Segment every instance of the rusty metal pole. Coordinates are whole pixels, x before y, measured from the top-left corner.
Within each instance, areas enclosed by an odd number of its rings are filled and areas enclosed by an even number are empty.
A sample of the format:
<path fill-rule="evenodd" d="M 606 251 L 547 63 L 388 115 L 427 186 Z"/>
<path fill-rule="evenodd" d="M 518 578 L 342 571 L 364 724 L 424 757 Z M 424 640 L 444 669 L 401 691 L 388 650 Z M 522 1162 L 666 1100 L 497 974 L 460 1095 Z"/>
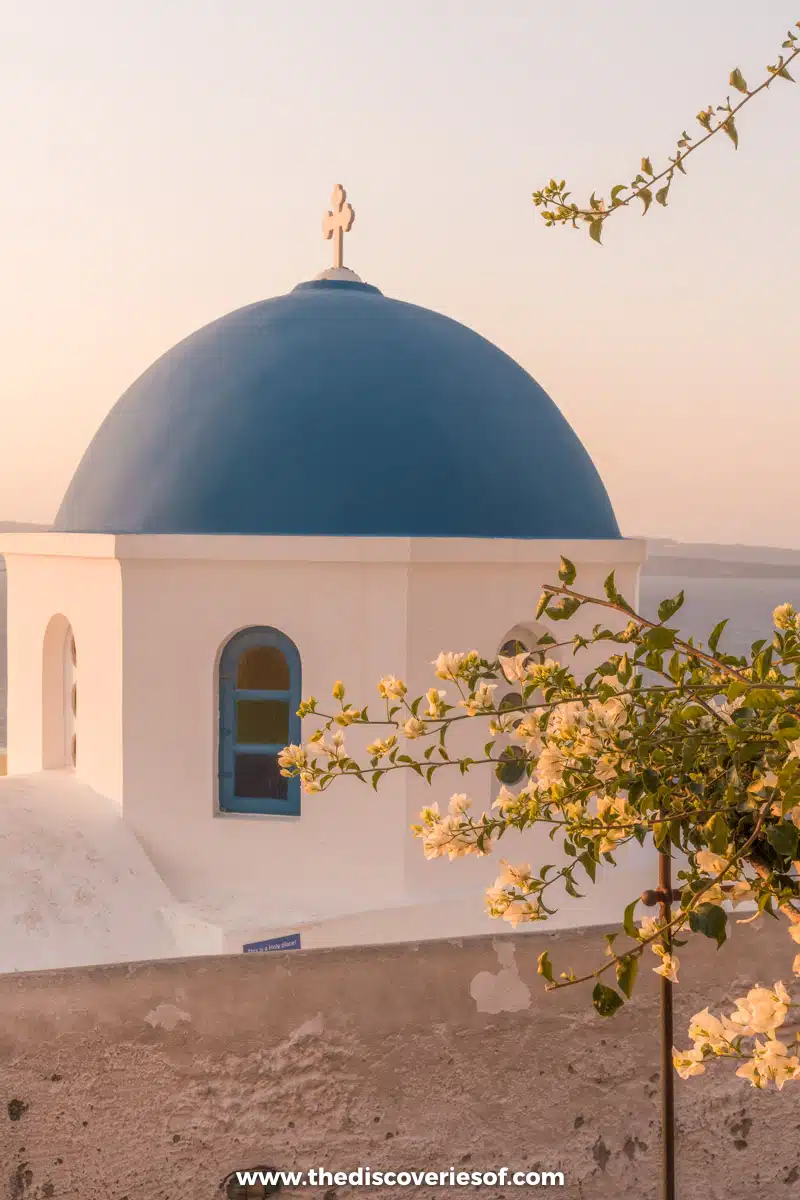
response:
<path fill-rule="evenodd" d="M 660 1066 L 661 1084 L 662 1150 L 662 1190 L 663 1200 L 676 1200 L 674 1073 L 672 1054 L 674 1042 L 673 1001 L 673 983 L 662 976 L 660 980 L 660 1018 L 661 1058 Z M 671 843 L 667 838 L 659 850 L 659 914 L 662 925 L 671 919 L 671 902 L 673 895 L 671 871 Z M 667 953 L 672 953 L 672 939 L 668 932 L 662 940 Z"/>

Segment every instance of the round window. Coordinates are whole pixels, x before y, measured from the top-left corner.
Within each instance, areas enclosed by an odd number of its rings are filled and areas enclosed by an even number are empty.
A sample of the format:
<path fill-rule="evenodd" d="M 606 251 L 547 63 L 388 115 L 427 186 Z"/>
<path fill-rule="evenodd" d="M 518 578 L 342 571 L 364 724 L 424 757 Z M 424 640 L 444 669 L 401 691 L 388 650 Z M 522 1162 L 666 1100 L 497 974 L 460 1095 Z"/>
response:
<path fill-rule="evenodd" d="M 498 764 L 495 770 L 496 777 L 504 784 L 513 785 L 520 781 L 526 773 L 526 756 L 524 751 L 521 747 L 516 746 L 505 749 L 500 755 Z"/>

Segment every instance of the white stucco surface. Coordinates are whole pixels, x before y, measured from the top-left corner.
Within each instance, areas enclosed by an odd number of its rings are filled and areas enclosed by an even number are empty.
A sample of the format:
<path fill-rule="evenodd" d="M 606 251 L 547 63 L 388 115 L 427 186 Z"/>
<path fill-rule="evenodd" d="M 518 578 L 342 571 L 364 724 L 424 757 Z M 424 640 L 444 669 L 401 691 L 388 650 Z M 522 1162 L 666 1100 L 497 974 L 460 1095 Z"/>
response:
<path fill-rule="evenodd" d="M 121 817 L 117 806 L 65 771 L 50 771 L 34 775 L 0 778 L 0 972 L 169 957 L 177 953 L 177 947 L 160 912 L 170 899 L 168 890 Z"/>
<path fill-rule="evenodd" d="M 338 781 L 328 793 L 303 797 L 300 817 L 220 813 L 217 790 L 219 659 L 230 637 L 249 626 L 272 626 L 293 640 L 302 662 L 302 696 L 315 695 L 327 712 L 332 683 L 343 678 L 350 699 L 380 717 L 376 681 L 389 672 L 405 679 L 413 696 L 434 683 L 432 661 L 441 650 L 476 650 L 492 658 L 507 638 L 527 629 L 534 638 L 547 627 L 534 618 L 542 583 L 555 580 L 562 552 L 576 563 L 580 587 L 596 594 L 612 568 L 621 591 L 635 604 L 645 543 L 629 540 L 572 542 L 465 539 L 61 535 L 43 533 L 5 535 L 0 542 L 8 561 L 9 617 L 9 812 L 16 823 L 11 857 L 16 885 L 6 883 L 3 904 L 14 929 L 13 962 L 35 967 L 162 957 L 171 954 L 240 952 L 243 942 L 304 930 L 304 945 L 336 945 L 476 934 L 498 928 L 482 913 L 481 896 L 498 869 L 492 859 L 426 862 L 408 829 L 424 804 L 467 790 L 477 811 L 490 807 L 498 785 L 485 766 L 463 777 L 444 771 L 428 787 L 412 773 L 393 773 L 376 792 L 353 778 Z M 77 763 L 75 775 L 46 770 L 36 781 L 15 779 L 49 766 L 48 729 L 60 718 L 57 664 L 48 666 L 48 631 L 74 630 L 77 653 Z M 565 912 L 570 925 L 601 924 L 617 915 L 620 901 L 651 885 L 650 864 L 638 856 Z M 517 862 L 559 862 L 545 834 L 536 829 L 503 844 L 503 853 Z M 375 731 L 354 728 L 347 732 L 348 749 L 358 759 Z M 598 614 L 579 613 L 569 631 L 588 632 Z M 603 647 L 575 661 L 579 673 L 590 669 Z M 463 725 L 453 737 L 476 739 L 485 731 Z M 142 891 L 121 900 L 120 880 Z M 320 723 L 312 717 L 302 723 L 305 740 Z"/>

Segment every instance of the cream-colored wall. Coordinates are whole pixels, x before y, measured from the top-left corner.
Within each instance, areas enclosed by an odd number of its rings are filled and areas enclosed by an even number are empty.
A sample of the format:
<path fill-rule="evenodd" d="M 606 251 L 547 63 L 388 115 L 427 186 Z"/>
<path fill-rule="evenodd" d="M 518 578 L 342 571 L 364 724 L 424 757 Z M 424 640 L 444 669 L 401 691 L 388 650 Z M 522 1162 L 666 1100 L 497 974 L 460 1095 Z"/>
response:
<path fill-rule="evenodd" d="M 547 993 L 537 969 L 537 956 L 546 948 L 557 969 L 588 973 L 604 960 L 603 932 L 568 932 L 381 947 L 211 958 L 0 976 L 4 1092 L 0 1162 L 5 1197 L 78 1197 L 83 1200 L 225 1197 L 224 1179 L 235 1169 L 419 1170 L 562 1170 L 566 1184 L 541 1190 L 562 1200 L 656 1200 L 660 1195 L 658 977 L 643 966 L 632 1001 L 610 1020 L 598 1017 L 590 1004 L 591 984 Z M 720 1060 L 703 1077 L 675 1082 L 678 1123 L 678 1193 L 683 1200 L 798 1200 L 798 1085 L 758 1092 L 736 1076 L 734 1065 Z M 692 938 L 681 954 L 681 984 L 675 988 L 675 1041 L 685 1047 L 688 1021 L 707 1004 L 716 1013 L 756 983 L 788 976 L 792 951 L 784 923 L 764 918 L 760 925 L 732 926 L 730 941 L 719 950 L 706 938 Z M 284 1188 L 281 1197 L 378 1197 L 383 1200 L 538 1197 L 539 1187 L 445 1187 Z"/>
<path fill-rule="evenodd" d="M 95 789 L 123 803 L 123 814 L 179 902 L 186 901 L 212 928 L 257 930 L 479 895 L 497 871 L 492 859 L 426 862 L 408 828 L 424 803 L 467 790 L 479 812 L 491 804 L 489 771 L 465 777 L 444 771 L 431 789 L 411 773 L 393 773 L 376 792 L 354 780 L 340 780 L 322 796 L 302 796 L 302 817 L 219 814 L 216 802 L 218 714 L 217 665 L 223 646 L 236 631 L 254 625 L 273 625 L 294 640 L 303 662 L 302 694 L 317 696 L 322 711 L 331 711 L 331 683 L 342 677 L 354 702 L 370 702 L 373 719 L 383 712 L 375 684 L 386 672 L 402 675 L 415 695 L 434 683 L 431 662 L 441 649 L 476 649 L 491 655 L 514 625 L 533 622 L 542 582 L 556 579 L 559 553 L 566 553 L 579 566 L 578 586 L 601 595 L 603 578 L 615 566 L 619 588 L 635 603 L 642 543 L 537 543 L 461 540 L 145 537 L 96 538 L 39 534 L 40 541 L 5 547 L 9 566 L 9 737 L 12 773 L 42 769 L 42 642 L 49 619 L 60 611 L 72 623 L 78 648 L 79 734 L 78 773 Z M 633 854 L 588 899 L 595 920 L 602 920 L 653 880 L 649 856 Z M 539 829 L 504 840 L 501 853 L 515 861 L 560 861 Z M 350 730 L 347 745 L 358 759 L 375 730 Z M 569 624 L 568 631 L 588 630 L 603 615 L 586 610 Z M 465 723 L 460 730 L 474 756 L 476 731 Z M 602 646 L 577 664 L 584 671 L 606 650 Z M 372 924 L 367 920 L 356 940 L 367 939 Z M 305 738 L 319 722 L 304 722 Z"/>
<path fill-rule="evenodd" d="M 124 594 L 124 659 L 125 817 L 178 897 L 250 897 L 263 911 L 265 925 L 280 914 L 351 911 L 373 901 L 389 904 L 401 896 L 405 831 L 401 780 L 394 781 L 378 795 L 356 780 L 320 796 L 303 796 L 301 817 L 227 815 L 216 812 L 218 698 L 216 670 L 222 647 L 237 630 L 257 624 L 276 627 L 293 640 L 302 658 L 302 695 L 317 695 L 321 709 L 330 711 L 332 682 L 343 676 L 354 697 L 375 696 L 376 679 L 405 657 L 406 568 L 400 563 L 219 562 L 124 560 L 122 570 Z M 305 723 L 306 737 L 317 725 L 313 720 Z"/>
<path fill-rule="evenodd" d="M 122 797 L 121 678 L 121 596 L 119 563 L 113 559 L 16 554 L 5 550 L 8 585 L 8 772 L 14 774 L 37 772 L 49 764 L 43 752 L 43 706 L 60 704 L 60 682 L 58 696 L 43 696 L 43 658 L 46 631 L 52 619 L 61 614 L 71 626 L 76 640 L 79 715 L 78 776 L 96 790 L 120 803 Z"/>
<path fill-rule="evenodd" d="M 454 686 L 435 679 L 432 663 L 440 650 L 477 650 L 488 657 L 496 653 L 508 633 L 518 624 L 534 625 L 542 583 L 556 583 L 561 551 L 571 558 L 579 572 L 574 586 L 586 594 L 604 597 L 603 582 L 613 568 L 618 589 L 634 607 L 638 599 L 638 573 L 645 549 L 637 542 L 616 543 L 542 543 L 528 548 L 528 561 L 484 563 L 423 563 L 412 567 L 409 597 L 409 686 L 415 696 L 435 685 L 456 696 Z M 419 900 L 443 899 L 454 894 L 479 894 L 494 881 L 500 856 L 516 863 L 563 865 L 565 858 L 542 825 L 520 834 L 514 831 L 505 836 L 491 857 L 426 861 L 419 841 L 407 835 L 404 842 L 406 894 Z M 653 855 L 637 846 L 619 853 L 624 869 L 601 868 L 594 888 L 586 878 L 587 903 L 594 921 L 612 920 L 634 894 L 655 884 Z M 462 776 L 457 766 L 438 771 L 430 785 L 411 772 L 406 776 L 407 796 L 406 826 L 418 821 L 420 808 L 436 800 L 443 812 L 452 793 L 465 793 L 471 798 L 476 816 L 490 808 L 494 793 L 491 769 L 483 765 Z M 567 623 L 539 620 L 560 642 L 579 632 L 588 634 L 596 623 L 624 626 L 625 621 L 609 610 L 586 606 Z M 479 759 L 489 736 L 486 718 L 466 721 L 447 738 L 450 751 Z M 583 675 L 613 652 L 606 641 L 581 652 L 573 661 L 577 673 Z M 567 648 L 547 653 L 562 660 L 572 655 Z M 585 906 L 575 923 L 582 923 L 587 917 Z M 548 899 L 564 894 L 554 888 Z M 575 912 L 576 903 L 568 899 L 569 910 Z M 477 913 L 475 931 L 480 927 Z"/>

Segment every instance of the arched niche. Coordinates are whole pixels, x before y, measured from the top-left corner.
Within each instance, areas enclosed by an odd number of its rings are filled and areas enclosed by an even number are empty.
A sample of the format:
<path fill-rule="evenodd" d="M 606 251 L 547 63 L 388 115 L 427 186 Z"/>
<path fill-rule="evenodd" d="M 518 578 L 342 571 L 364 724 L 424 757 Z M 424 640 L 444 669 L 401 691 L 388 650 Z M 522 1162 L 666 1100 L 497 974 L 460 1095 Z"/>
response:
<path fill-rule="evenodd" d="M 76 766 L 77 754 L 76 720 L 77 716 L 77 652 L 72 627 L 65 615 L 58 613 L 51 618 L 46 629 L 43 642 L 42 699 L 42 764 L 44 769 L 56 769 Z"/>

